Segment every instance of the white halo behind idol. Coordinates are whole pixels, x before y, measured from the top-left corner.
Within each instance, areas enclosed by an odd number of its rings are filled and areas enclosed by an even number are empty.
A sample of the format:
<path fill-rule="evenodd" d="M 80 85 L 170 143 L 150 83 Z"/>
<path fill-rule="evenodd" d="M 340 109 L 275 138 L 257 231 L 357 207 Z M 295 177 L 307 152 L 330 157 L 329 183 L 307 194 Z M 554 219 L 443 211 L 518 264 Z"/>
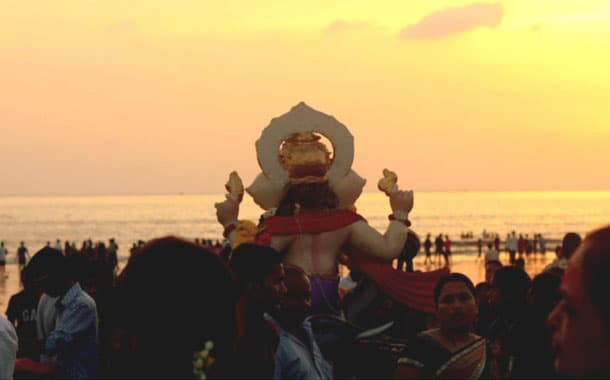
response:
<path fill-rule="evenodd" d="M 287 138 L 296 133 L 311 132 L 321 134 L 331 142 L 334 153 L 333 161 L 327 174 L 329 183 L 333 190 L 346 187 L 338 185 L 348 179 L 350 183 L 360 187 L 356 193 L 360 193 L 366 181 L 351 170 L 354 156 L 354 141 L 353 137 L 347 128 L 333 117 L 315 110 L 301 101 L 287 113 L 272 120 L 269 125 L 263 131 L 256 143 L 257 159 L 262 172 L 246 190 L 260 207 L 267 210 L 278 206 L 289 182 L 289 175 L 280 162 L 279 153 L 281 145 Z M 355 190 L 351 188 L 349 198 L 353 198 Z M 341 204 L 347 203 L 341 201 L 342 194 L 337 193 Z"/>

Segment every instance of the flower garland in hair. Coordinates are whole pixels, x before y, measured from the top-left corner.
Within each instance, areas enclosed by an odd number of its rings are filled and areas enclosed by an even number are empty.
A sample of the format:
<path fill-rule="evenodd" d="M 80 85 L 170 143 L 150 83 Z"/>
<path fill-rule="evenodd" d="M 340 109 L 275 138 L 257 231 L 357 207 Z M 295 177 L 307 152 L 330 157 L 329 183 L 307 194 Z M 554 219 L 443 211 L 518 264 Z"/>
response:
<path fill-rule="evenodd" d="M 196 375 L 199 380 L 206 380 L 207 376 L 205 370 L 209 369 L 215 362 L 215 358 L 209 354 L 214 347 L 213 341 L 207 341 L 201 351 L 195 351 L 193 354 L 193 374 Z"/>
<path fill-rule="evenodd" d="M 258 226 L 252 222 L 248 220 L 242 220 L 237 222 L 235 229 L 236 233 L 233 244 L 232 245 L 232 249 L 236 249 L 240 245 L 245 243 L 249 243 L 267 246 L 271 244 L 271 234 L 265 230 L 267 228 L 258 228 Z"/>

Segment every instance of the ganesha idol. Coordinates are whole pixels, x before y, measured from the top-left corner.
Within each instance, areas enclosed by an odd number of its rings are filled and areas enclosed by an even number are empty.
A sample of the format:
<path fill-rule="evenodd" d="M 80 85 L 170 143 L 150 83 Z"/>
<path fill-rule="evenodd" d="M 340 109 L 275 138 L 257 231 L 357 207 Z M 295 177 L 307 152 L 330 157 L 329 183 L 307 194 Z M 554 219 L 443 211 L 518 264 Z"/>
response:
<path fill-rule="evenodd" d="M 384 175 L 377 187 L 388 195 L 391 211 L 388 226 L 383 235 L 368 224 L 364 218 L 355 212 L 355 202 L 361 194 L 366 181 L 351 169 L 354 156 L 354 140 L 347 128 L 333 117 L 315 110 L 301 102 L 284 115 L 273 119 L 256 143 L 257 158 L 262 171 L 246 190 L 256 204 L 265 210 L 257 229 L 270 237 L 266 243 L 282 254 L 284 263 L 301 267 L 310 277 L 312 288 L 312 313 L 339 314 L 338 299 L 338 259 L 347 256 L 350 267 L 362 271 L 376 283 L 378 287 L 398 301 L 423 311 L 433 311 L 432 289 L 440 273 L 406 273 L 392 269 L 391 263 L 400 253 L 405 244 L 410 223 L 408 218 L 414 203 L 413 191 L 398 190 L 396 173 L 384 169 Z M 243 224 L 237 219 L 244 189 L 237 173 L 233 171 L 226 186 L 228 193 L 225 201 L 216 204 L 218 221 L 225 227 L 225 234 L 233 244 L 242 238 Z M 320 139 L 324 137 L 332 144 L 332 154 Z"/>

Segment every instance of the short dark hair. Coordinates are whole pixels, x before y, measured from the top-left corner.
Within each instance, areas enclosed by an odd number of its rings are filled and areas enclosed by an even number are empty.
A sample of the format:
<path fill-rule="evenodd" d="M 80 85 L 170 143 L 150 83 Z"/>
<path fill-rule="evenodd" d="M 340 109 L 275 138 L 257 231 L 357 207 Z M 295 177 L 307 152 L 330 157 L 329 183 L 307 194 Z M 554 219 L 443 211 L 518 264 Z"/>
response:
<path fill-rule="evenodd" d="M 255 282 L 258 283 L 262 282 L 264 278 L 272 272 L 274 265 L 281 264 L 281 255 L 271 247 L 249 243 L 245 243 L 239 245 L 232 253 L 229 262 L 229 266 L 233 272 L 237 281 L 239 291 L 242 292 L 248 284 Z"/>
<path fill-rule="evenodd" d="M 582 243 L 581 247 L 585 252 L 583 263 L 583 278 L 585 282 L 584 287 L 589 293 L 592 304 L 599 310 L 603 318 L 607 334 L 610 335 L 610 300 L 606 289 L 610 288 L 610 277 L 608 273 L 610 269 L 610 224 L 608 226 L 595 230 L 587 235 Z"/>
<path fill-rule="evenodd" d="M 33 280 L 42 275 L 49 274 L 56 274 L 64 276 L 68 275 L 68 271 L 66 259 L 61 253 L 60 251 L 50 247 L 44 247 L 35 253 L 27 265 L 29 279 Z"/>
<path fill-rule="evenodd" d="M 488 290 L 492 287 L 486 282 L 479 282 L 475 287 L 475 289 L 477 292 L 485 290 Z"/>
<path fill-rule="evenodd" d="M 465 275 L 461 273 L 454 272 L 444 276 L 439 279 L 434 289 L 434 297 L 435 305 L 439 306 L 438 305 L 439 298 L 442 291 L 445 285 L 450 282 L 461 282 L 465 284 L 470 292 L 475 299 L 476 297 L 476 293 L 475 288 L 471 280 Z"/>
<path fill-rule="evenodd" d="M 508 296 L 511 300 L 517 303 L 525 303 L 527 295 L 531 285 L 531 280 L 525 271 L 520 268 L 513 266 L 504 266 L 497 270 L 493 279 L 493 286 L 501 292 L 504 296 Z"/>
<path fill-rule="evenodd" d="M 564 235 L 561 248 L 562 255 L 565 259 L 569 259 L 573 254 L 582 241 L 582 237 L 578 234 L 573 232 L 569 232 Z"/>

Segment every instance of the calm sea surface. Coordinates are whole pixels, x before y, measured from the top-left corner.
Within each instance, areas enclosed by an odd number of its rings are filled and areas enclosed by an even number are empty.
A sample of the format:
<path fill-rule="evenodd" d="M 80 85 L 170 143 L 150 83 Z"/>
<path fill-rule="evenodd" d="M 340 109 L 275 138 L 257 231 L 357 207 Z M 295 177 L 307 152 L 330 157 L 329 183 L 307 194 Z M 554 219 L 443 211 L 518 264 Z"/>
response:
<path fill-rule="evenodd" d="M 56 239 L 75 241 L 78 246 L 86 239 L 106 241 L 113 236 L 120 246 L 119 255 L 125 257 L 132 242 L 172 234 L 188 238 L 203 238 L 216 239 L 221 237 L 222 228 L 216 221 L 213 203 L 223 199 L 223 194 L 218 195 L 148 196 L 9 197 L 0 197 L 0 240 L 4 241 L 12 258 L 20 240 L 24 241 L 32 253 L 49 241 L 53 243 Z M 499 233 L 502 238 L 511 230 L 526 234 L 542 233 L 547 239 L 559 239 L 566 231 L 574 231 L 582 234 L 596 227 L 610 223 L 610 191 L 599 192 L 416 192 L 414 209 L 411 215 L 412 227 L 422 238 L 427 234 L 447 234 L 456 242 L 462 232 L 472 231 L 476 238 L 484 231 Z M 387 197 L 381 193 L 364 193 L 357 203 L 358 212 L 366 218 L 372 226 L 383 232 L 387 225 L 387 216 L 390 212 Z M 240 217 L 257 221 L 261 211 L 246 194 L 241 210 Z"/>

